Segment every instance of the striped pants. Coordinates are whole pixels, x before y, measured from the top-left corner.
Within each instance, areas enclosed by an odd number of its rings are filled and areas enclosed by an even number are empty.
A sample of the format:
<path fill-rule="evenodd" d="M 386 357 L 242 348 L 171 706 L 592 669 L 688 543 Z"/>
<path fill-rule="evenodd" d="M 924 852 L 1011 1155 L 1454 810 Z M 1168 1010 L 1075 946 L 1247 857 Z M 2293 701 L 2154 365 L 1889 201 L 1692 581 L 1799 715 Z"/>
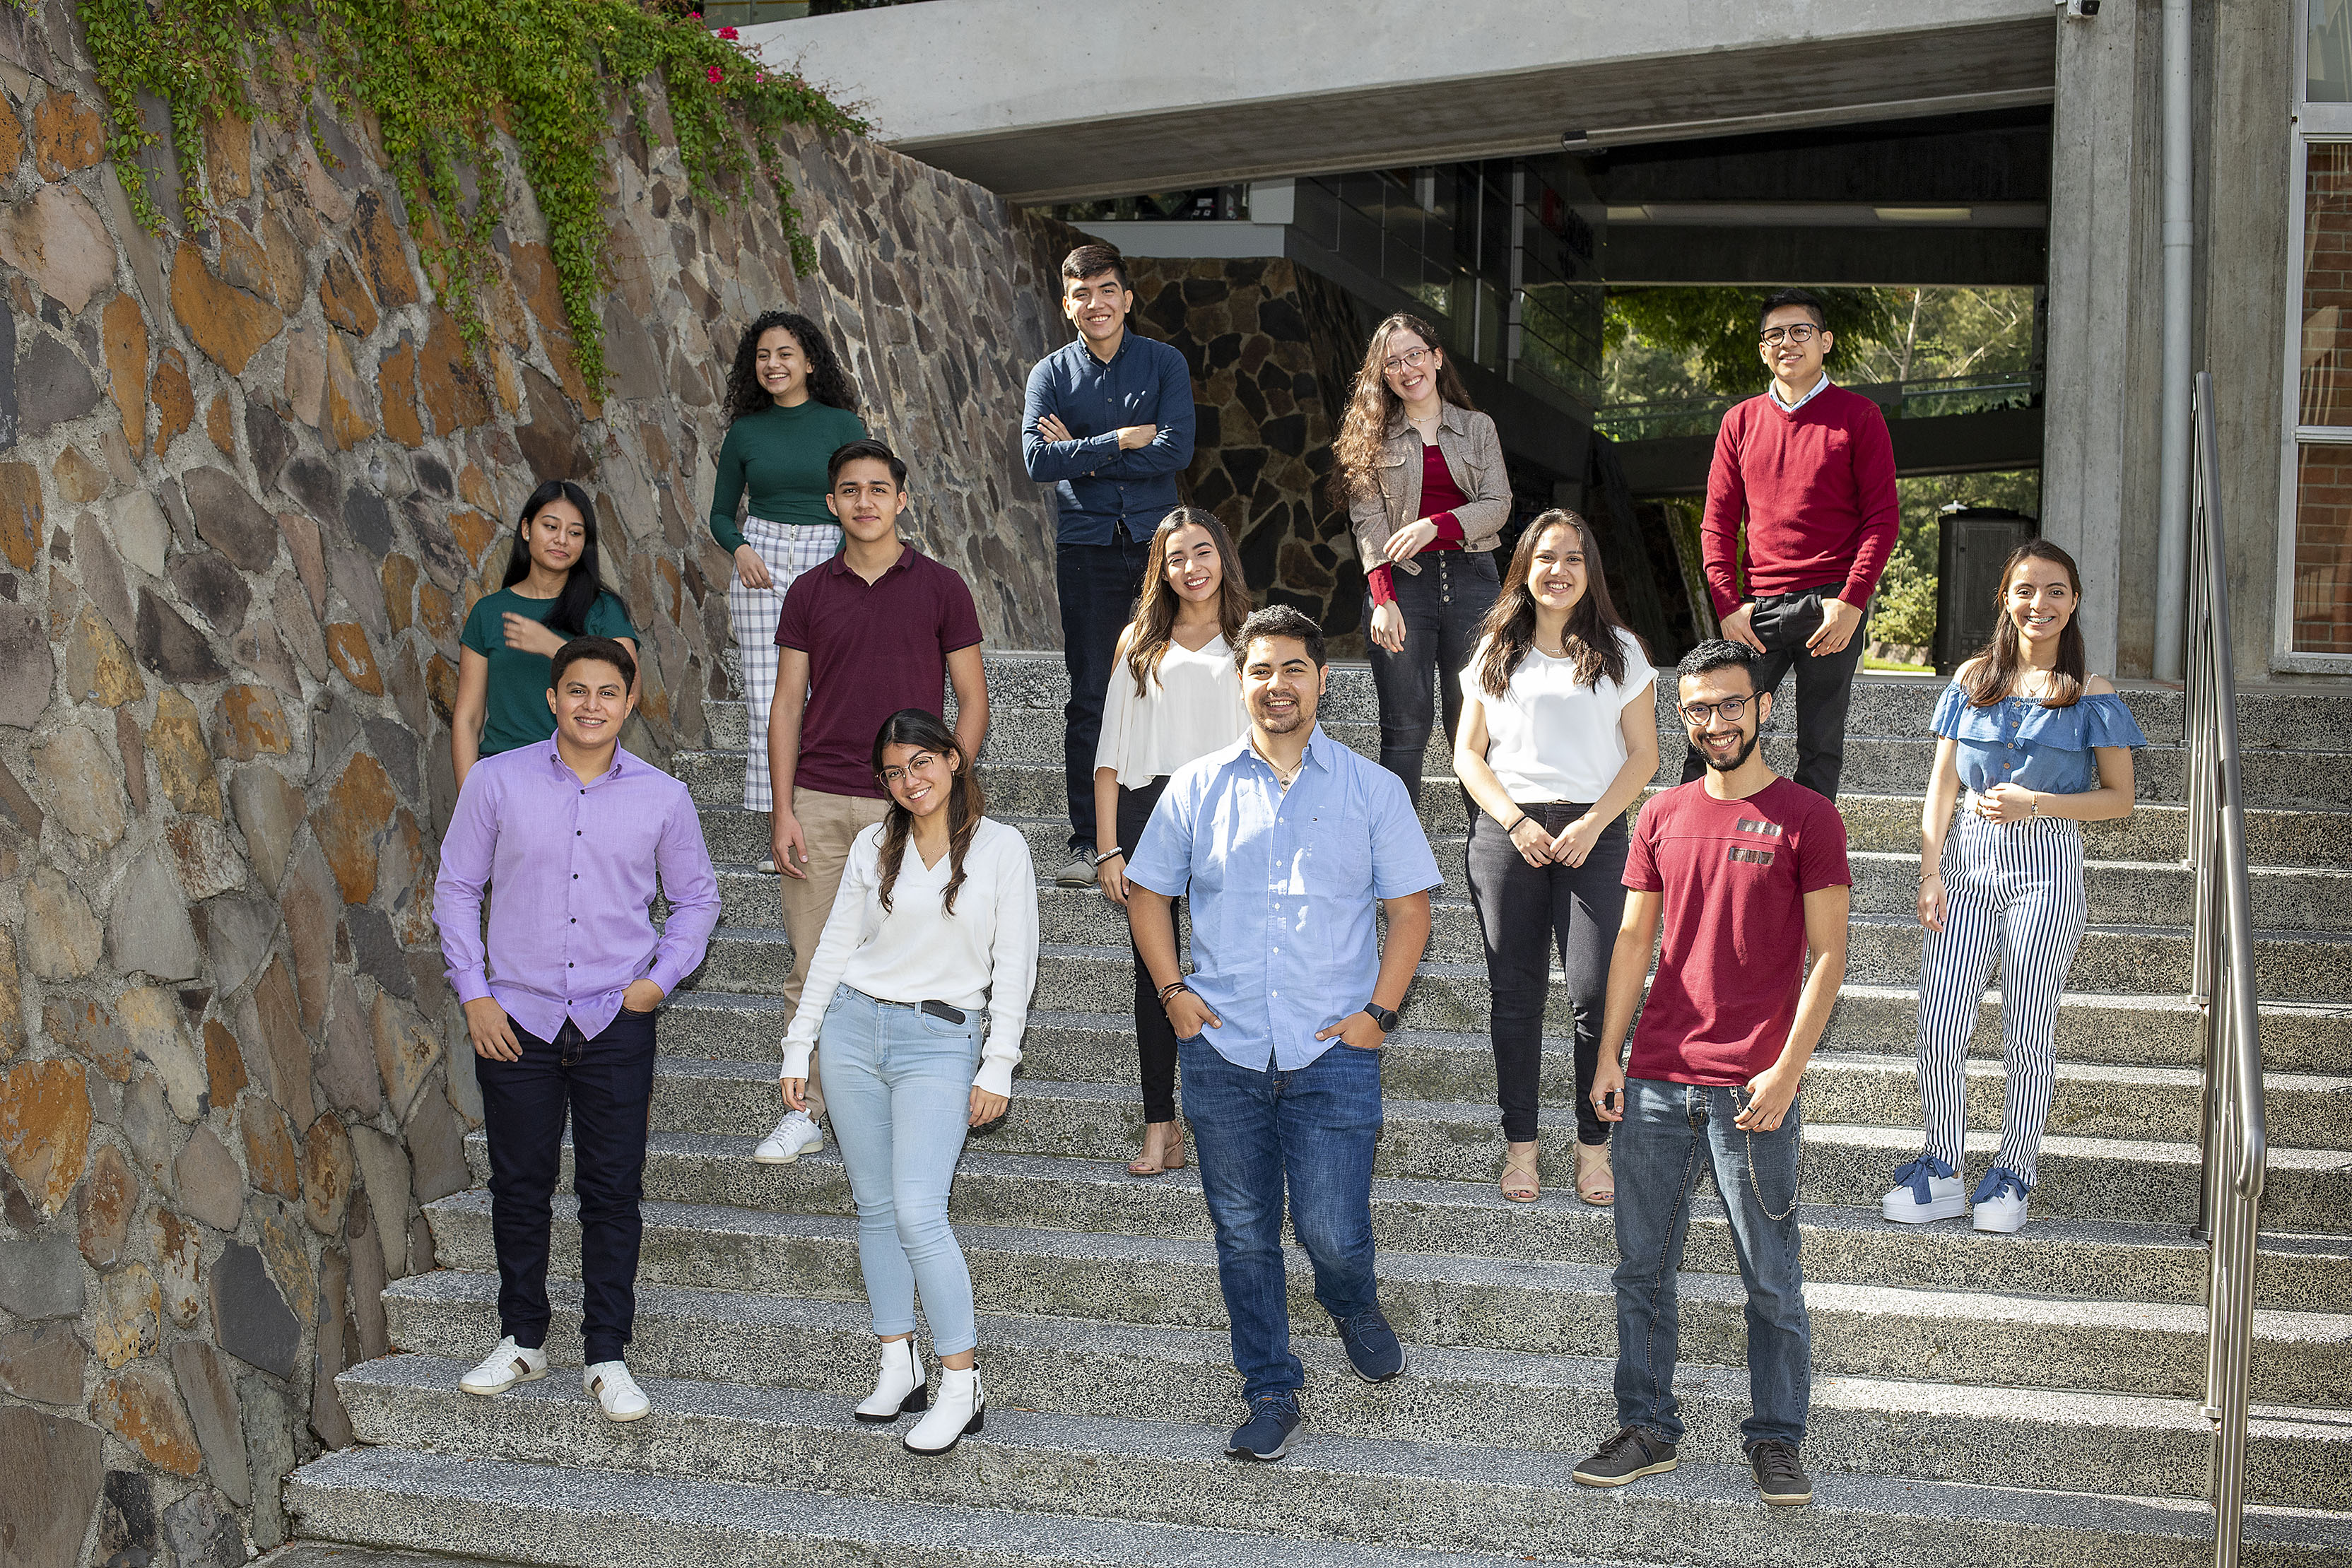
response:
<path fill-rule="evenodd" d="M 1918 1073 L 1928 1155 L 1965 1173 L 1966 1055 L 1996 959 L 2000 968 L 2006 1092 L 1999 1160 L 2031 1187 L 2054 1084 L 2053 1037 L 2060 996 L 2086 924 L 2084 842 L 2079 823 L 2061 818 L 2036 818 L 2008 824 L 1988 822 L 1964 801 L 1945 844 L 1940 868 L 1947 896 L 1946 927 L 1925 932 L 1919 993 Z"/>
<path fill-rule="evenodd" d="M 743 804 L 746 810 L 769 812 L 772 808 L 767 743 L 768 722 L 777 677 L 778 652 L 775 638 L 786 591 L 801 573 L 831 559 L 841 549 L 841 530 L 832 525 L 783 525 L 748 516 L 743 522 L 743 536 L 766 563 L 773 584 L 769 590 L 748 587 L 737 576 L 730 579 L 728 602 L 738 651 L 749 726 L 747 766 Z"/>

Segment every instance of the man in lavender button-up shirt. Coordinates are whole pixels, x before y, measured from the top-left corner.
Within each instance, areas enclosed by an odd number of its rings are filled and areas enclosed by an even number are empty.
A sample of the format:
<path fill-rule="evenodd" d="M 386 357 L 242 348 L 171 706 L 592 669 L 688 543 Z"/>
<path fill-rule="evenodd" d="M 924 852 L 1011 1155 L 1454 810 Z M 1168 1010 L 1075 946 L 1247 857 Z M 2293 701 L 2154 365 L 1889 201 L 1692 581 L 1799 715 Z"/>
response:
<path fill-rule="evenodd" d="M 553 656 L 550 694 L 557 727 L 553 739 L 482 759 L 467 777 L 443 845 L 434 905 L 449 979 L 464 1005 L 482 1092 L 504 1340 L 460 1386 L 487 1396 L 545 1374 L 551 1209 L 568 1114 L 583 1237 L 584 1387 L 613 1419 L 635 1419 L 649 1408 L 621 1358 L 632 1333 L 656 1007 L 700 963 L 720 908 L 714 873 L 686 786 L 618 747 L 620 728 L 634 707 L 637 671 L 627 649 L 605 638 L 579 638 Z M 656 933 L 650 915 L 657 888 L 671 904 L 666 928 Z M 486 887 L 494 887 L 485 947 L 481 909 Z"/>

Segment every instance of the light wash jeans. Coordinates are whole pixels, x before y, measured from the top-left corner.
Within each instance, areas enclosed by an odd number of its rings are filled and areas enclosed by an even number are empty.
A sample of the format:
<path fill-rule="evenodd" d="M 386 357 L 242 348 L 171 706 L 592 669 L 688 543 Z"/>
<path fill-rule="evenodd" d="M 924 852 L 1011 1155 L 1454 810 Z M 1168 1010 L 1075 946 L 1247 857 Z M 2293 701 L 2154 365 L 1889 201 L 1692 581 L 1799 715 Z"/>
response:
<path fill-rule="evenodd" d="M 1750 1134 L 1732 1124 L 1738 1106 L 1733 1089 L 1630 1078 L 1625 1085 L 1624 1119 L 1615 1129 L 1613 1160 L 1618 1195 L 1612 1210 L 1621 1260 L 1613 1277 L 1620 1346 L 1614 1381 L 1620 1426 L 1642 1427 L 1677 1444 L 1685 1432 L 1672 1387 L 1678 1353 L 1676 1277 L 1686 1239 L 1692 1197 L 1702 1171 L 1710 1171 L 1728 1215 L 1737 1261 L 1747 1293 L 1745 1313 L 1752 1415 L 1740 1425 L 1746 1448 L 1769 1438 L 1801 1444 L 1810 1401 L 1811 1363 L 1810 1324 L 1803 1296 L 1797 1211 L 1802 1093 L 1794 1101 L 1778 1130 Z"/>
<path fill-rule="evenodd" d="M 975 1348 L 973 1292 L 967 1265 L 946 1219 L 950 1187 L 968 1129 L 970 1093 L 982 1040 L 984 1014 L 972 1010 L 961 1027 L 844 986 L 838 988 L 826 1011 L 820 1036 L 825 1068 L 830 1119 L 857 1207 L 861 1266 L 877 1336 L 912 1333 L 919 1290 L 935 1353 L 948 1356 Z"/>

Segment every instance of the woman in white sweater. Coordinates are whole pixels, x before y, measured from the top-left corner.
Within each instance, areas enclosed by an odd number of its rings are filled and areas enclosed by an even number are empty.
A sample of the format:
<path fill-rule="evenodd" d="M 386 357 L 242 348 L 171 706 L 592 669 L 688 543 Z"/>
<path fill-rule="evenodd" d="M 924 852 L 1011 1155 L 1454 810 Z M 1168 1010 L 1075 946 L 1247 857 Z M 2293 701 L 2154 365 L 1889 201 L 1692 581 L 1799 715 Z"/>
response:
<path fill-rule="evenodd" d="M 1126 861 L 1176 768 L 1234 741 L 1248 729 L 1231 641 L 1251 612 L 1251 598 L 1230 537 L 1213 513 L 1181 506 L 1163 517 L 1154 535 L 1134 614 L 1120 636 L 1106 695 L 1095 776 L 1098 886 L 1115 904 L 1126 904 Z M 1132 1176 L 1150 1177 L 1185 1165 L 1181 1124 L 1175 1117 L 1176 1038 L 1139 955 L 1136 955 L 1134 1009 L 1146 1128 L 1142 1153 L 1126 1167 Z"/>
<path fill-rule="evenodd" d="M 1034 982 L 1039 937 L 1035 872 L 1020 831 L 985 818 L 983 794 L 948 727 L 929 711 L 906 708 L 885 721 L 875 741 L 871 766 L 892 800 L 886 819 L 858 834 L 782 1045 L 782 1094 L 788 1108 L 801 1110 L 811 1051 L 823 1040 L 827 1103 L 858 1213 L 860 1261 L 881 1351 L 877 1388 L 855 1413 L 870 1423 L 929 1410 L 903 1439 L 910 1452 L 940 1454 L 982 1426 L 984 1397 L 977 1371 L 973 1297 L 967 1264 L 946 1219 L 949 1188 L 968 1130 L 1004 1113 Z M 919 1291 L 943 1371 L 935 1404 L 913 1332 Z"/>

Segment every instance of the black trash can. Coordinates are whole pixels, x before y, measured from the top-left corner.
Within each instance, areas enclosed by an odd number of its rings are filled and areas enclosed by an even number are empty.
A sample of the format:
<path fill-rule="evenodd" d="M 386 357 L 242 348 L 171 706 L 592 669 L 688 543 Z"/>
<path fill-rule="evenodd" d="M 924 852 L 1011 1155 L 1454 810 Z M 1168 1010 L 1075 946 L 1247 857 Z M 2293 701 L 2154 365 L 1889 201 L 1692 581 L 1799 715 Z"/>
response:
<path fill-rule="evenodd" d="M 1970 507 L 1943 514 L 1939 527 L 1937 617 L 1934 648 L 1935 665 L 1947 675 L 1985 646 L 1997 624 L 2001 570 L 2012 550 L 2039 534 L 2037 519 L 2006 507 Z"/>

